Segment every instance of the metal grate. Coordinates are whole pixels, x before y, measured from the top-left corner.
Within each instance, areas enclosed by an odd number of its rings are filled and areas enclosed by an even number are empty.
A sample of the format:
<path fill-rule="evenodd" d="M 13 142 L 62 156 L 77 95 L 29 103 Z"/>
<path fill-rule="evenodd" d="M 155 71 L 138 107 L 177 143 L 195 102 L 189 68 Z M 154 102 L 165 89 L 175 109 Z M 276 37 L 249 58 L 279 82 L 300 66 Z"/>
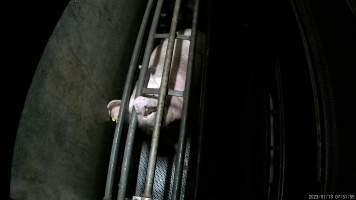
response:
<path fill-rule="evenodd" d="M 141 50 L 144 49 L 142 64 L 137 82 L 136 97 L 144 94 L 154 95 L 158 95 L 158 107 L 152 136 L 150 145 L 147 141 L 142 143 L 141 151 L 139 162 L 136 184 L 135 196 L 128 199 L 170 199 L 175 200 L 180 199 L 184 199 L 185 187 L 187 178 L 190 150 L 190 140 L 187 140 L 186 129 L 189 97 L 196 37 L 197 33 L 197 22 L 199 6 L 199 0 L 195 0 L 195 5 L 193 11 L 192 27 L 190 36 L 176 34 L 181 4 L 181 0 L 175 0 L 170 29 L 169 33 L 156 33 L 162 11 L 164 0 L 148 0 L 147 5 L 132 55 L 122 97 L 120 111 L 115 130 L 111 154 L 106 183 L 104 200 L 113 200 L 114 182 L 117 167 L 120 141 L 123 136 L 124 117 L 128 111 L 128 106 L 134 80 L 135 73 L 138 65 Z M 174 96 L 183 97 L 183 106 L 179 132 L 176 148 L 172 157 L 157 156 L 166 96 Z M 184 91 L 169 90 L 168 85 L 170 68 L 176 39 L 185 40 L 190 40 L 188 65 L 186 74 L 185 87 Z M 118 191 L 116 199 L 121 200 L 127 199 L 127 191 L 129 175 L 131 164 L 137 124 L 137 118 L 134 108 L 129 120 L 129 124 L 119 177 Z M 164 39 L 168 40 L 167 49 L 164 64 L 161 84 L 159 89 L 146 88 L 146 80 L 150 56 L 153 49 L 155 39 Z M 149 22 L 151 24 L 145 44 L 145 49 L 143 46 Z"/>

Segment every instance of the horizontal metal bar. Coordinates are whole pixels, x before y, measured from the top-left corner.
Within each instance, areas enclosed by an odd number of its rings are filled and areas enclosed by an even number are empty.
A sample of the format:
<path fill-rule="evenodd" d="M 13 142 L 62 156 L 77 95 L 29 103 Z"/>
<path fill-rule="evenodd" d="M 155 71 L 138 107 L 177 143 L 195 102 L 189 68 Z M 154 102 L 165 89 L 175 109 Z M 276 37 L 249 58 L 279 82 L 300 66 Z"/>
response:
<path fill-rule="evenodd" d="M 148 198 L 144 197 L 135 196 L 131 199 L 134 200 L 152 200 L 152 198 Z"/>
<path fill-rule="evenodd" d="M 155 38 L 160 39 L 165 39 L 169 37 L 169 34 L 167 33 L 162 33 L 158 34 L 155 34 Z M 182 34 L 177 34 L 176 38 L 178 39 L 185 40 L 190 40 L 191 38 L 190 36 Z"/>
<path fill-rule="evenodd" d="M 159 88 L 144 88 L 143 91 L 143 95 L 146 95 L 159 94 Z M 179 91 L 170 89 L 168 91 L 168 95 L 171 96 L 183 97 L 183 91 Z"/>
<path fill-rule="evenodd" d="M 160 34 L 156 33 L 155 36 L 155 38 L 161 39 L 166 38 L 170 37 L 168 36 L 170 35 L 166 33 Z"/>
<path fill-rule="evenodd" d="M 189 40 L 190 41 L 191 40 L 191 36 L 185 35 L 179 35 L 181 34 L 177 35 L 177 39 L 185 40 Z"/>

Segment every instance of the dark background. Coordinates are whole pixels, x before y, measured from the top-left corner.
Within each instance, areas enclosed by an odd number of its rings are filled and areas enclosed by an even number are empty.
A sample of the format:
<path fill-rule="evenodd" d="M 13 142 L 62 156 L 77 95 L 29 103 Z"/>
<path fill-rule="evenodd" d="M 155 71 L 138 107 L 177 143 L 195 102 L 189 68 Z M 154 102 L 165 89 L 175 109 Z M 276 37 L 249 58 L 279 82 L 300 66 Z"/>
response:
<path fill-rule="evenodd" d="M 264 159 L 263 155 L 259 155 L 254 148 L 259 145 L 258 134 L 262 132 L 258 129 L 259 125 L 258 121 L 261 113 L 258 112 L 259 90 L 264 86 L 263 78 L 269 75 L 265 71 L 271 56 L 279 55 L 281 59 L 281 69 L 284 76 L 284 86 L 286 106 L 286 170 L 285 199 L 306 199 L 308 194 L 314 194 L 318 191 L 315 182 L 315 143 L 313 143 L 313 125 L 311 89 L 304 49 L 296 19 L 289 1 L 280 1 L 239 1 L 223 4 L 218 1 L 213 1 L 212 24 L 211 55 L 209 62 L 208 77 L 208 109 L 204 164 L 203 181 L 201 196 L 208 199 L 261 199 L 259 185 L 262 179 L 257 173 L 259 160 Z M 323 77 L 325 82 L 324 86 L 330 93 L 326 100 L 334 115 L 326 124 L 337 128 L 331 134 L 331 144 L 332 148 L 329 160 L 332 164 L 331 171 L 333 178 L 332 194 L 356 194 L 356 160 L 353 155 L 356 140 L 355 129 L 355 101 L 356 31 L 355 17 L 346 1 L 327 1 L 311 0 L 309 5 L 310 15 L 304 16 L 306 20 L 311 18 L 314 23 L 308 30 L 317 36 L 318 55 L 322 55 L 325 63 L 317 63 L 321 61 L 312 56 L 313 61 L 323 69 L 328 69 L 328 77 Z"/>
<path fill-rule="evenodd" d="M 1 195 L 0 199 L 8 199 L 10 178 L 11 160 L 16 132 L 25 100 L 34 72 L 49 38 L 68 1 L 69 0 L 58 0 L 50 1 L 40 0 L 38 1 L 14 1 L 3 3 L 1 7 L 2 13 L 2 22 L 1 29 L 2 35 L 1 56 L 2 60 L 1 69 L 1 87 L 2 123 L 0 145 L 0 161 L 2 168 L 0 173 L 1 181 Z"/>
<path fill-rule="evenodd" d="M 213 1 L 211 47 L 211 53 L 208 76 L 208 130 L 205 147 L 206 151 L 204 155 L 210 155 L 204 158 L 206 166 L 203 170 L 204 190 L 202 195 L 210 199 L 222 199 L 229 196 L 233 200 L 244 184 L 238 181 L 241 174 L 236 168 L 238 164 L 239 144 L 240 142 L 234 132 L 240 128 L 238 120 L 245 100 L 233 98 L 237 94 L 246 94 L 246 84 L 251 73 L 258 74 L 260 69 L 271 54 L 269 46 L 277 46 L 283 53 L 283 48 L 300 55 L 301 46 L 298 29 L 290 6 L 287 1 L 250 1 L 244 0 L 237 3 L 217 1 Z M 2 115 L 1 140 L 0 150 L 2 167 L 1 174 L 2 190 L 1 194 L 8 195 L 12 151 L 16 132 L 26 96 L 33 74 L 48 40 L 68 1 L 55 0 L 49 1 L 15 1 L 10 5 L 2 5 L 2 33 L 6 35 L 2 37 L 1 96 Z M 336 124 L 340 133 L 338 137 L 339 147 L 338 158 L 339 168 L 338 191 L 351 192 L 355 190 L 356 180 L 355 144 L 356 134 L 355 121 L 356 105 L 355 90 L 356 44 L 355 19 L 346 1 L 333 0 L 331 1 L 313 0 L 311 6 L 315 19 L 329 67 L 336 114 Z M 246 68 L 240 69 L 236 73 L 236 68 L 245 63 Z M 295 44 L 295 49 L 291 49 L 289 44 Z M 295 98 L 294 103 L 301 103 Z"/>

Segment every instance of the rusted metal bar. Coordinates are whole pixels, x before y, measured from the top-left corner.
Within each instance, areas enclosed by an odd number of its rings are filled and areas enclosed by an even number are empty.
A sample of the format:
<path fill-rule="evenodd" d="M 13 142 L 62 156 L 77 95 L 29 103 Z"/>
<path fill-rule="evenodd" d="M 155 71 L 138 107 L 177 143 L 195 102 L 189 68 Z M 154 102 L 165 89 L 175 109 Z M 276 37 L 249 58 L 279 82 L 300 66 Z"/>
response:
<path fill-rule="evenodd" d="M 189 100 L 189 96 L 191 85 L 192 69 L 194 64 L 195 42 L 196 44 L 197 26 L 199 6 L 199 0 L 195 0 L 194 11 L 193 16 L 191 36 L 190 37 L 191 39 L 189 49 L 188 65 L 186 75 L 186 79 L 184 92 L 183 99 L 184 97 L 182 114 L 179 137 L 178 142 L 177 159 L 175 167 L 174 180 L 173 185 L 172 196 L 171 200 L 177 200 L 179 196 L 179 191 L 182 173 L 182 167 L 184 155 L 186 136 L 186 127 L 188 114 Z"/>
<path fill-rule="evenodd" d="M 144 88 L 143 91 L 143 95 L 146 95 L 159 94 L 159 89 L 157 88 Z M 171 96 L 183 97 L 183 91 L 179 91 L 170 89 L 168 91 L 168 95 Z"/>
<path fill-rule="evenodd" d="M 168 38 L 169 36 L 169 34 L 163 33 L 159 34 L 155 34 L 155 38 L 162 39 Z"/>
<path fill-rule="evenodd" d="M 143 17 L 134 48 L 130 62 L 129 68 L 124 88 L 121 107 L 118 118 L 115 130 L 110 159 L 109 164 L 105 190 L 104 196 L 104 200 L 112 200 L 112 193 L 113 185 L 117 163 L 118 152 L 120 140 L 122 133 L 122 128 L 123 128 L 125 112 L 127 112 L 127 107 L 130 96 L 130 92 L 132 87 L 134 74 L 136 69 L 140 51 L 142 46 L 143 40 L 144 35 L 153 3 L 153 0 L 149 0 L 147 4 L 145 12 Z"/>
<path fill-rule="evenodd" d="M 117 200 L 123 200 L 125 199 L 127 184 L 129 168 L 130 168 L 132 152 L 137 124 L 137 118 L 136 113 L 134 108 L 130 117 L 130 122 L 126 142 L 121 170 Z M 137 84 L 136 92 L 135 97 L 140 96 L 142 93 L 144 86 L 146 74 L 148 70 L 149 61 L 152 50 L 155 37 L 155 34 L 159 20 L 159 16 L 161 11 L 164 0 L 158 0 L 152 22 L 145 50 L 144 55 L 142 66 L 140 70 L 139 78 Z"/>
<path fill-rule="evenodd" d="M 177 39 L 186 40 L 191 40 L 191 36 L 185 35 L 177 35 Z"/>
<path fill-rule="evenodd" d="M 142 196 L 148 198 L 152 198 L 152 193 L 154 177 L 156 163 L 157 155 L 158 145 L 163 114 L 165 101 L 168 88 L 169 75 L 171 64 L 174 47 L 175 40 L 176 36 L 176 30 L 181 1 L 182 0 L 176 0 L 175 3 L 173 15 L 170 30 L 165 60 L 163 70 L 163 74 L 161 83 L 160 88 L 160 92 L 159 96 L 158 107 L 156 115 L 155 124 L 152 137 L 148 165 L 146 178 L 145 183 L 145 188 Z"/>
<path fill-rule="evenodd" d="M 156 33 L 155 38 L 161 39 L 165 39 L 169 37 L 169 34 L 165 33 L 160 33 L 162 34 L 157 34 Z M 185 40 L 190 40 L 190 36 L 184 35 L 177 35 L 178 36 L 175 38 Z"/>

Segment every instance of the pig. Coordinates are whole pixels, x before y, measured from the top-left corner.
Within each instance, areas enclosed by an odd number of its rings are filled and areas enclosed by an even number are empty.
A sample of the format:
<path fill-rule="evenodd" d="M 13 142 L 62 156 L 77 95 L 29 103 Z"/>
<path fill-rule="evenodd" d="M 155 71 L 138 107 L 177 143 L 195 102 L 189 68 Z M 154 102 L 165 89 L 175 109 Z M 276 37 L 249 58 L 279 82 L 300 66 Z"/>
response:
<path fill-rule="evenodd" d="M 137 81 L 129 101 L 129 111 L 125 118 L 127 122 L 132 113 L 132 109 L 135 109 L 137 115 L 138 125 L 140 129 L 147 133 L 152 132 L 154 126 L 158 103 L 158 94 L 154 95 L 148 95 L 135 97 Z M 189 40 L 176 39 L 175 41 L 171 66 L 168 85 L 168 89 L 173 89 L 177 91 L 184 91 L 186 78 L 186 74 L 188 62 L 188 58 L 190 42 Z M 154 88 L 159 89 L 161 82 L 165 57 L 168 43 L 168 39 L 165 39 L 160 45 L 155 48 L 151 54 L 148 68 L 149 78 L 147 88 Z M 183 98 L 175 96 L 167 96 L 165 106 L 162 125 L 165 127 L 181 118 L 183 103 Z M 107 107 L 109 115 L 113 121 L 117 121 L 118 115 L 120 110 L 121 100 L 113 100 L 108 103 Z M 191 29 L 185 29 L 183 32 L 184 35 L 189 36 L 191 35 Z"/>

